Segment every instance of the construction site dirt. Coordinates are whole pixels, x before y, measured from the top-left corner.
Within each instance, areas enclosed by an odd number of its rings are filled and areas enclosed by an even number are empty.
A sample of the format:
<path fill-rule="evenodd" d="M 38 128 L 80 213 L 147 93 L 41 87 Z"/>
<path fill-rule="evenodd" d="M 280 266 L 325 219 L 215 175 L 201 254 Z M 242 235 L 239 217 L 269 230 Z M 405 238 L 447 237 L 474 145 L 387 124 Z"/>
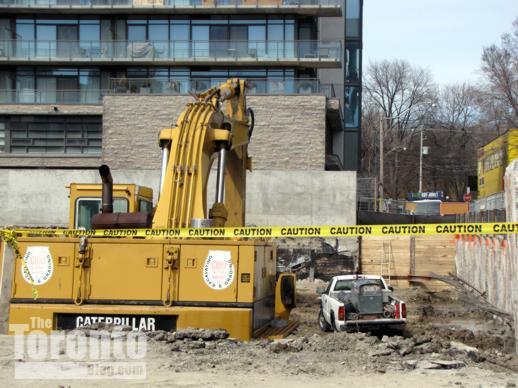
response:
<path fill-rule="evenodd" d="M 147 332 L 145 336 L 147 346 L 145 357 L 140 360 L 146 367 L 145 378 L 132 380 L 31 380 L 15 379 L 14 373 L 15 365 L 23 361 L 15 358 L 13 336 L 0 336 L 0 361 L 2 386 L 43 386 L 47 387 L 106 386 L 204 386 L 224 387 L 231 386 L 346 386 L 350 387 L 381 386 L 388 387 L 419 386 L 518 387 L 518 361 L 514 354 L 514 337 L 508 317 L 489 311 L 468 293 L 455 288 L 430 293 L 421 288 L 397 289 L 396 294 L 408 303 L 408 325 L 402 336 L 391 333 L 320 333 L 317 322 L 319 299 L 316 289 L 326 285 L 323 281 L 300 280 L 297 284 L 297 307 L 292 313 L 292 318 L 301 321 L 297 331 L 284 340 L 257 339 L 247 343 L 228 339 L 226 331 L 186 329 L 175 332 Z M 94 336 L 96 332 L 120 339 L 132 333 L 127 328 L 94 325 L 83 329 L 87 336 Z"/>

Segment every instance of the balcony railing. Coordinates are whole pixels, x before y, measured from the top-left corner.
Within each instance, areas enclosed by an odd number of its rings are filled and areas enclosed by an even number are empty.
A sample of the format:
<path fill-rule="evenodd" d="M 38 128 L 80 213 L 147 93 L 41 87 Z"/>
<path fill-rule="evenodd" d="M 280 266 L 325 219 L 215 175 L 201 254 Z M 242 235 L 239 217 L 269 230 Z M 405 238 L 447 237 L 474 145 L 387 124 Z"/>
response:
<path fill-rule="evenodd" d="M 187 94 L 192 91 L 197 92 L 206 90 L 211 87 L 226 81 L 226 78 L 217 79 L 213 78 L 209 79 L 177 79 L 173 80 L 141 78 L 112 78 L 110 81 L 110 92 L 117 94 Z M 323 94 L 330 98 L 335 96 L 334 88 L 332 84 L 321 84 L 319 79 L 301 78 L 299 79 L 247 79 L 247 93 L 250 95 L 287 95 L 294 94 L 298 95 L 317 94 Z"/>
<path fill-rule="evenodd" d="M 37 61 L 58 61 L 79 60 L 93 62 L 122 62 L 126 61 L 133 62 L 210 62 L 214 61 L 225 62 L 271 62 L 290 61 L 315 63 L 322 62 L 341 62 L 341 43 L 337 41 L 332 42 L 310 41 L 217 41 L 213 40 L 205 41 L 194 40 L 189 41 L 86 41 L 32 40 L 0 40 L 0 60 Z"/>
<path fill-rule="evenodd" d="M 107 90 L 39 90 L 33 89 L 11 90 L 4 90 L 0 90 L 0 104 L 89 104 L 94 105 L 102 103 L 102 95 L 108 92 Z"/>
<path fill-rule="evenodd" d="M 110 88 L 103 90 L 98 89 L 80 90 L 39 90 L 33 89 L 11 90 L 0 90 L 0 104 L 85 104 L 96 105 L 101 104 L 103 95 L 110 94 L 142 94 L 185 95 L 191 92 L 202 91 L 227 80 L 225 79 L 183 79 L 175 80 L 141 79 L 113 78 L 110 82 Z M 248 84 L 247 93 L 251 95 L 299 95 L 322 94 L 330 98 L 336 95 L 332 84 L 321 84 L 318 79 L 287 79 L 283 80 L 261 79 L 247 79 Z"/>
<path fill-rule="evenodd" d="M 328 6 L 339 7 L 341 3 L 339 0 L 0 0 L 0 8 L 54 8 L 58 9 L 71 7 L 76 8 L 160 8 L 225 8 L 242 6 L 245 8 L 264 8 L 287 7 L 304 7 L 311 6 L 315 7 Z"/>

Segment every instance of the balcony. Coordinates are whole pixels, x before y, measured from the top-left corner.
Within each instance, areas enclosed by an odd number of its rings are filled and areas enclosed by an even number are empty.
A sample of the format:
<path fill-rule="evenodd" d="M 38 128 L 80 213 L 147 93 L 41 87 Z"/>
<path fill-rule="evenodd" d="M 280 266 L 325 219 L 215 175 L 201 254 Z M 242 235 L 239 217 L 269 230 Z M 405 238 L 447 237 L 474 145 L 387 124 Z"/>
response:
<path fill-rule="evenodd" d="M 197 92 L 202 91 L 227 80 L 225 79 L 183 79 L 173 80 L 112 78 L 110 82 L 110 88 L 105 90 L 90 89 L 86 90 L 37 90 L 33 89 L 11 90 L 0 90 L 0 104 L 59 104 L 100 105 L 102 101 L 102 96 L 107 94 L 140 95 L 186 95 L 192 91 Z M 320 83 L 319 79 L 247 79 L 248 85 L 247 91 L 248 95 L 325 95 L 330 98 L 335 96 L 333 85 Z"/>
<path fill-rule="evenodd" d="M 322 16 L 342 16 L 342 0 L 0 0 L 0 11 L 7 13 L 63 13 L 75 14 L 86 13 L 105 14 L 109 13 L 128 14 L 170 14 L 172 10 L 176 14 L 253 14 L 288 14 Z"/>
<path fill-rule="evenodd" d="M 0 104 L 65 104 L 72 105 L 76 104 L 81 105 L 98 105 L 102 103 L 102 96 L 110 91 L 106 90 L 46 90 L 26 89 L 27 88 L 19 90 L 0 90 Z"/>
<path fill-rule="evenodd" d="M 200 79 L 196 78 L 190 79 L 177 79 L 173 80 L 161 79 L 137 78 L 112 78 L 110 81 L 110 94 L 157 94 L 176 95 L 189 94 L 189 92 L 200 92 L 227 81 L 227 79 Z M 336 97 L 332 84 L 321 84 L 319 79 L 310 78 L 288 79 L 263 79 L 247 79 L 247 95 L 300 95 L 321 94 L 325 95 L 329 98 Z"/>
<path fill-rule="evenodd" d="M 315 68 L 326 67 L 339 68 L 341 64 L 342 47 L 339 41 L 328 42 L 312 41 L 203 41 L 199 40 L 193 41 L 108 41 L 4 40 L 0 43 L 0 63 L 19 64 L 33 63 L 38 64 L 129 64 L 138 64 L 211 65 L 232 66 L 236 65 L 263 66 L 297 66 Z"/>

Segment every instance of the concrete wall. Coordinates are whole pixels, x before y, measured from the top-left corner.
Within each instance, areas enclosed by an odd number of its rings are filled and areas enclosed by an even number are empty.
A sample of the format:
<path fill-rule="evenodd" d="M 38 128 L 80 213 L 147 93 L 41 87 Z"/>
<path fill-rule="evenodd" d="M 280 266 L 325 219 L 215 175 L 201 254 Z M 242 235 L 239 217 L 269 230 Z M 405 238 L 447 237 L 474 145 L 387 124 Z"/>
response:
<path fill-rule="evenodd" d="M 253 170 L 325 170 L 325 126 L 326 100 L 324 96 L 253 96 L 247 97 L 248 106 L 254 110 L 256 124 L 249 152 L 253 159 Z M 158 134 L 161 129 L 174 126 L 179 115 L 192 98 L 188 96 L 150 96 L 144 97 L 131 95 L 125 96 L 104 96 L 103 129 L 103 160 L 114 169 L 154 169 L 160 167 L 160 150 L 158 146 Z"/>
<path fill-rule="evenodd" d="M 473 237 L 461 239 L 457 242 L 456 260 L 457 274 L 460 278 L 465 280 L 485 295 L 486 299 L 495 306 L 513 315 L 515 324 L 515 335 L 518 344 L 518 243 L 517 234 L 512 235 Z M 506 174 L 506 194 L 507 222 L 518 222 L 518 159 L 508 166 Z"/>
<path fill-rule="evenodd" d="M 256 171 L 248 174 L 247 189 L 247 223 L 264 226 L 273 225 L 355 224 L 356 180 L 356 172 L 294 171 Z M 0 169 L 0 202 L 2 206 L 0 213 L 0 225 L 39 226 L 67 226 L 69 215 L 68 185 L 73 182 L 77 183 L 92 182 L 101 183 L 96 170 L 22 169 Z M 116 183 L 135 183 L 153 188 L 156 197 L 159 177 L 159 170 L 145 170 L 113 169 L 112 174 Z M 213 190 L 209 188 L 209 201 L 213 199 Z"/>
<path fill-rule="evenodd" d="M 103 116 L 103 150 L 100 156 L 68 156 L 64 157 L 32 155 L 21 157 L 0 154 L 0 167 L 16 167 L 93 168 L 104 162 L 116 169 L 154 169 L 160 166 L 161 154 L 158 144 L 158 136 L 161 129 L 174 126 L 178 117 L 192 97 L 157 95 L 146 96 L 130 95 L 113 95 L 104 97 L 103 106 L 57 105 L 58 111 L 54 111 L 54 105 L 10 105 L 0 106 L 0 114 L 27 114 L 78 115 L 91 114 Z M 253 170 L 325 170 L 325 160 L 326 97 L 320 95 L 290 96 L 247 96 L 247 105 L 254 110 L 256 124 L 249 152 L 253 159 Z"/>

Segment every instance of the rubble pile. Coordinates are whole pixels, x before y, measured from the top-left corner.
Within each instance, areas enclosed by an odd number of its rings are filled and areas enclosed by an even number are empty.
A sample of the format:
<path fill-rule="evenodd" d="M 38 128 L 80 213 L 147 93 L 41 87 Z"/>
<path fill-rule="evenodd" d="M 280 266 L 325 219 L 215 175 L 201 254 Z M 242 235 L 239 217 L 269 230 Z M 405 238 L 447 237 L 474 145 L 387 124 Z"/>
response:
<path fill-rule="evenodd" d="M 251 365 L 255 359 L 278 357 L 291 359 L 295 357 L 297 366 L 303 370 L 312 370 L 316 360 L 330 358 L 344 366 L 366 370 L 370 369 L 383 373 L 388 370 L 408 371 L 418 369 L 457 369 L 470 365 L 483 363 L 489 360 L 491 363 L 512 369 L 518 365 L 517 360 L 509 354 L 483 351 L 458 341 L 450 341 L 439 336 L 422 333 L 405 336 L 386 336 L 379 337 L 366 333 L 332 333 L 324 335 L 317 334 L 276 340 L 261 339 L 248 342 L 242 342 L 230 338 L 225 330 L 189 329 L 173 332 L 157 331 L 145 333 L 148 340 L 160 346 L 167 346 L 173 354 L 192 354 L 206 357 L 211 363 L 218 358 L 221 362 L 226 357 L 238 364 Z M 183 361 L 189 363 L 188 358 Z"/>

